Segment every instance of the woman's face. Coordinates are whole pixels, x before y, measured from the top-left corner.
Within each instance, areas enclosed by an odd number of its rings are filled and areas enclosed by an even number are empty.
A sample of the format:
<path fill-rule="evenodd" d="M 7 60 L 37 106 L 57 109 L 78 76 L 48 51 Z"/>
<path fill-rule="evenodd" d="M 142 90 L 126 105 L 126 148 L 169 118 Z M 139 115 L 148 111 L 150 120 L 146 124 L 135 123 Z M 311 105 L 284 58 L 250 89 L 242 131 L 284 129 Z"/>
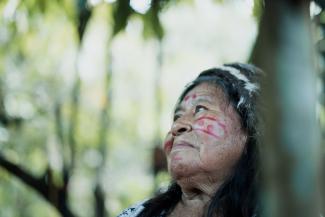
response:
<path fill-rule="evenodd" d="M 246 136 L 241 127 L 239 115 L 231 105 L 222 90 L 209 83 L 202 83 L 197 86 L 187 93 L 185 97 L 177 107 L 174 116 L 174 121 L 164 143 L 164 148 L 167 158 L 169 171 L 174 179 L 189 178 L 196 176 L 206 177 L 212 181 L 224 181 L 232 171 L 235 164 L 239 159 L 243 151 L 246 140 Z"/>

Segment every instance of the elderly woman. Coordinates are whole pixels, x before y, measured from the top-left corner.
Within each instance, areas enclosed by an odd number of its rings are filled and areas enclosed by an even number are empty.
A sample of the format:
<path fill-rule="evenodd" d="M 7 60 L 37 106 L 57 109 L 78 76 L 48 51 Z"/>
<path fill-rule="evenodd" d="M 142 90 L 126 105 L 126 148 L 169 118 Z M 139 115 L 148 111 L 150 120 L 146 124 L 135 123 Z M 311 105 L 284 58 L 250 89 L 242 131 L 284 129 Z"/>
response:
<path fill-rule="evenodd" d="M 176 105 L 172 127 L 168 133 L 163 146 L 168 161 L 168 170 L 172 177 L 173 182 L 167 190 L 153 198 L 125 210 L 119 217 L 208 217 L 250 217 L 257 216 L 257 183 L 258 179 L 257 166 L 258 155 L 257 144 L 257 123 L 256 100 L 258 89 L 257 79 L 261 71 L 252 65 L 236 63 L 204 71 L 192 82 L 186 86 Z"/>

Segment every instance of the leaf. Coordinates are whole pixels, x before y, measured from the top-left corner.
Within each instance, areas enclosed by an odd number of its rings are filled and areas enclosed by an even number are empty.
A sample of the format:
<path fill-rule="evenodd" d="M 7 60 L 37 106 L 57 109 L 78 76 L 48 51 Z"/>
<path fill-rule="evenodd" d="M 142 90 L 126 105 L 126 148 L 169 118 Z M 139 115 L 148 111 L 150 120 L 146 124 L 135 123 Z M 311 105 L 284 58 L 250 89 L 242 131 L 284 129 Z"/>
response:
<path fill-rule="evenodd" d="M 118 0 L 120 1 L 116 1 L 113 6 L 113 36 L 114 36 L 121 31 L 124 30 L 127 24 L 127 22 L 129 18 L 134 12 L 130 5 L 130 0 Z"/>
<path fill-rule="evenodd" d="M 60 5 L 60 8 L 65 11 L 65 13 L 69 20 L 73 22 L 75 20 L 76 14 L 77 10 L 76 12 L 75 2 L 74 2 L 70 0 L 57 0 L 58 5 Z"/>
<path fill-rule="evenodd" d="M 143 17 L 144 26 L 143 33 L 143 34 L 145 38 L 150 37 L 155 37 L 159 39 L 162 39 L 164 34 L 164 31 L 161 23 L 159 17 L 159 15 L 151 10 L 149 10 Z"/>
<path fill-rule="evenodd" d="M 87 3 L 87 0 L 77 0 L 77 14 L 78 32 L 79 40 L 81 41 L 83 37 L 84 33 L 85 30 L 88 22 L 91 16 L 91 12 L 92 12 L 90 8 Z"/>
<path fill-rule="evenodd" d="M 253 12 L 253 16 L 258 20 L 260 20 L 262 14 L 264 9 L 264 0 L 254 0 Z"/>
<path fill-rule="evenodd" d="M 163 9 L 167 6 L 170 1 L 168 0 L 152 0 L 151 4 L 151 8 L 148 11 L 144 16 L 143 18 L 144 22 L 144 32 L 143 32 L 145 37 L 152 36 L 158 38 L 160 41 L 163 37 L 164 33 L 163 27 L 160 21 L 159 15 Z"/>

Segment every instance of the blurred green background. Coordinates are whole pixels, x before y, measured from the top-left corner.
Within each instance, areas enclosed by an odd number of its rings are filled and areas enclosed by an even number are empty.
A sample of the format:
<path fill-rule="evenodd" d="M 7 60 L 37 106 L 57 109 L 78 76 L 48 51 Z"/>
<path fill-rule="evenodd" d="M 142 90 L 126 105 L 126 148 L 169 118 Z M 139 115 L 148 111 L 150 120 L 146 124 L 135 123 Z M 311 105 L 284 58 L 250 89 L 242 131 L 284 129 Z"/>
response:
<path fill-rule="evenodd" d="M 230 62 L 246 62 L 250 57 L 258 32 L 258 26 L 262 9 L 262 0 L 185 0 L 181 1 L 155 0 L 88 0 L 5 0 L 0 2 L 0 164 L 8 170 L 0 169 L 0 217 L 36 217 L 40 216 L 59 217 L 62 212 L 66 216 L 115 216 L 123 209 L 136 202 L 147 198 L 169 181 L 159 147 L 171 124 L 173 107 L 185 84 L 190 81 L 202 70 Z M 320 7 L 315 4 L 311 5 L 311 14 L 320 14 Z"/>

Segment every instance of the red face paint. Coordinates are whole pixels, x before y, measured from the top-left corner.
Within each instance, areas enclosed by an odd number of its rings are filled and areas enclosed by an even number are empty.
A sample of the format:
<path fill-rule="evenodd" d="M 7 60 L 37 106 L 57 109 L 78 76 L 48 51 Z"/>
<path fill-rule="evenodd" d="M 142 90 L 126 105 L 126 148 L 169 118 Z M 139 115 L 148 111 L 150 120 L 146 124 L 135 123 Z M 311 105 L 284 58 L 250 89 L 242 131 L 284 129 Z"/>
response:
<path fill-rule="evenodd" d="M 203 120 L 199 120 L 198 123 L 199 126 L 203 126 L 204 125 L 204 121 Z"/>
<path fill-rule="evenodd" d="M 216 117 L 208 116 L 203 116 L 197 119 L 198 123 L 198 125 L 202 126 L 205 125 L 201 123 L 205 120 L 211 120 L 211 121 L 216 123 L 222 128 L 225 133 L 226 133 L 226 126 L 225 124 L 220 122 Z"/>
<path fill-rule="evenodd" d="M 164 149 L 167 153 L 168 152 L 171 150 L 173 143 L 173 139 L 169 139 L 171 140 L 167 140 L 164 144 Z"/>
<path fill-rule="evenodd" d="M 192 100 L 196 99 L 197 95 L 195 94 L 191 95 L 188 95 L 184 97 L 184 101 L 186 102 L 190 99 L 194 99 Z"/>
<path fill-rule="evenodd" d="M 217 124 L 224 130 L 225 134 L 227 133 L 226 129 L 226 125 L 218 121 Z"/>
<path fill-rule="evenodd" d="M 212 125 L 208 125 L 207 127 L 207 131 L 211 134 L 213 134 L 214 127 Z"/>
<path fill-rule="evenodd" d="M 203 132 L 217 139 L 221 139 L 220 138 L 217 134 L 216 136 L 212 131 L 211 133 L 211 127 L 209 131 L 209 129 L 194 128 L 194 130 Z M 210 124 L 209 126 L 211 126 Z"/>
<path fill-rule="evenodd" d="M 219 139 L 223 136 L 222 135 L 226 134 L 226 128 L 225 124 L 218 120 L 219 119 L 213 116 L 202 116 L 196 120 L 196 125 L 197 127 L 194 126 L 194 130 L 203 132 L 215 138 Z"/>

